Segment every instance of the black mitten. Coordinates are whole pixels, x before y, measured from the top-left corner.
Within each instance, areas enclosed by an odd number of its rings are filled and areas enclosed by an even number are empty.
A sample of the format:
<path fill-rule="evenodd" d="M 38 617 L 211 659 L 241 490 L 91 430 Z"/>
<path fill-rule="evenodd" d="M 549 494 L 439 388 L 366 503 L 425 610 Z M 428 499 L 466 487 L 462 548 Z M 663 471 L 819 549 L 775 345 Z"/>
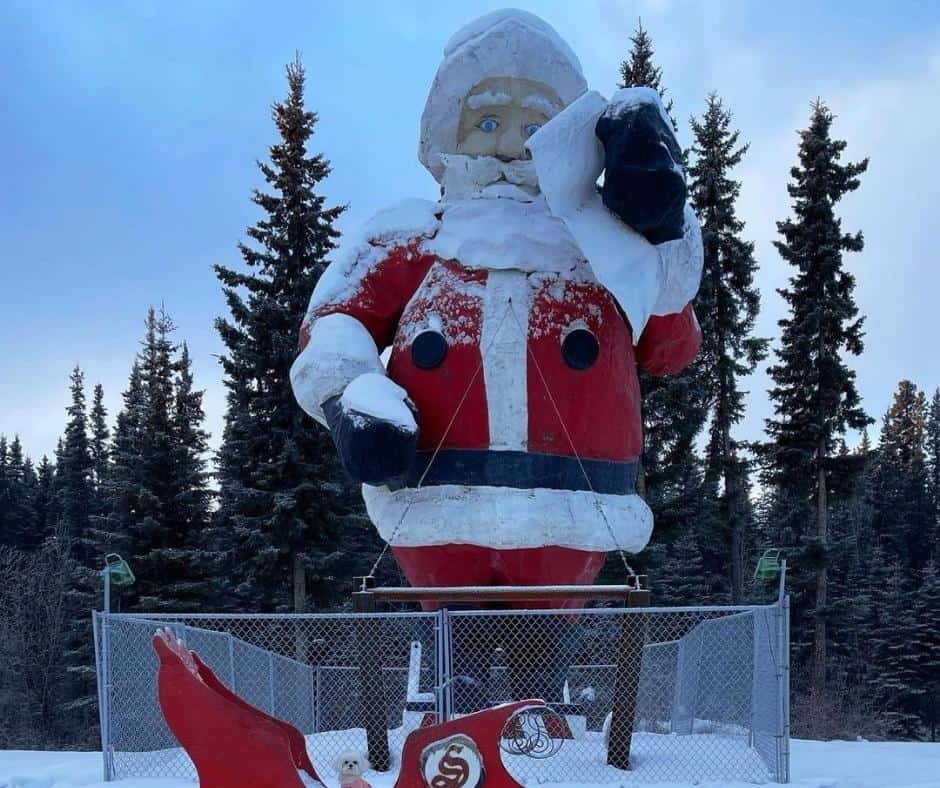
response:
<path fill-rule="evenodd" d="M 413 462 L 416 454 L 418 434 L 400 425 L 369 414 L 344 409 L 341 403 L 341 396 L 337 395 L 325 401 L 322 406 L 335 445 L 344 468 L 354 480 L 375 485 L 384 484 L 405 474 Z"/>
<path fill-rule="evenodd" d="M 684 209 L 687 191 L 681 151 L 670 124 L 664 116 L 656 97 L 651 95 L 648 100 L 614 102 L 596 124 L 595 132 L 605 148 L 605 175 L 601 194 L 605 206 L 654 244 L 683 237 Z"/>

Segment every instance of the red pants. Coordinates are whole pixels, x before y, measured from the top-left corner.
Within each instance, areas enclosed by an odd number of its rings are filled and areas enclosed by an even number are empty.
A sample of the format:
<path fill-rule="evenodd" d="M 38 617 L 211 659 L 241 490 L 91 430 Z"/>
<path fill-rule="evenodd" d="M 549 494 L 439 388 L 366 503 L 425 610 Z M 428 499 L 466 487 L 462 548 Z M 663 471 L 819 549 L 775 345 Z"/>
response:
<path fill-rule="evenodd" d="M 606 554 L 555 546 L 503 550 L 463 544 L 417 547 L 392 547 L 395 558 L 412 586 L 439 587 L 443 586 L 542 585 L 586 585 L 592 583 L 603 566 Z M 551 601 L 510 603 L 508 607 L 523 608 L 577 608 L 584 603 L 580 600 L 556 600 Z M 440 606 L 435 603 L 423 603 L 424 610 L 435 610 Z M 478 607 L 494 607 L 495 602 Z"/>

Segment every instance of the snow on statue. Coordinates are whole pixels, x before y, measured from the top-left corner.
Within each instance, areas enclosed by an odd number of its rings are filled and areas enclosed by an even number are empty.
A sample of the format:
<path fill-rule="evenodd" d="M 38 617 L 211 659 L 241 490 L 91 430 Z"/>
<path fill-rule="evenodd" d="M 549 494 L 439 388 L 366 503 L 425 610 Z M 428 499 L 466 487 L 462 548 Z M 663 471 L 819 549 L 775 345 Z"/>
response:
<path fill-rule="evenodd" d="M 408 199 L 373 218 L 360 243 L 330 265 L 313 293 L 291 376 L 297 400 L 308 413 L 330 429 L 346 470 L 361 482 L 369 515 L 413 585 L 578 584 L 593 582 L 608 550 L 642 551 L 652 531 L 652 514 L 634 489 L 642 441 L 638 365 L 654 376 L 678 372 L 695 357 L 702 338 L 690 303 L 698 287 L 702 262 L 701 233 L 687 202 L 681 153 L 657 93 L 643 88 L 620 90 L 610 102 L 588 90 L 577 57 L 548 24 L 525 11 L 495 11 L 462 28 L 447 44 L 421 119 L 420 160 L 441 185 L 441 202 Z M 386 369 L 379 354 L 391 347 Z"/>

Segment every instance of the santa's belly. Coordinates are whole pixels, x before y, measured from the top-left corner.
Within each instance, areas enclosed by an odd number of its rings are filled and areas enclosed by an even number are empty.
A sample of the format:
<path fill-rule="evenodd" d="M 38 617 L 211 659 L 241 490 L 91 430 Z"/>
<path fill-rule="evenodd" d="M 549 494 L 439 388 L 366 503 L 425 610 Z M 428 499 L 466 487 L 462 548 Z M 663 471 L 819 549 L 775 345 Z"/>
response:
<path fill-rule="evenodd" d="M 419 449 L 430 451 L 440 448 L 529 452 L 618 461 L 635 460 L 641 451 L 640 397 L 631 335 L 611 296 L 600 285 L 582 276 L 512 270 L 467 270 L 454 261 L 442 261 L 434 265 L 403 313 L 388 367 L 389 376 L 407 390 L 418 411 Z"/>

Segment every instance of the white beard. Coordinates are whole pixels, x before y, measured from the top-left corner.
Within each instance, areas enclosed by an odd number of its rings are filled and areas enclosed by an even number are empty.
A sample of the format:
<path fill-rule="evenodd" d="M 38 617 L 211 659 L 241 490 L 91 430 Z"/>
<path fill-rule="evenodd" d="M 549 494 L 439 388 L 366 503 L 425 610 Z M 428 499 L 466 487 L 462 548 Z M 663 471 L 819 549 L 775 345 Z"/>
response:
<path fill-rule="evenodd" d="M 449 202 L 482 197 L 506 197 L 528 201 L 539 194 L 538 180 L 534 164 L 531 160 L 516 160 L 505 162 L 495 157 L 458 154 L 442 154 L 441 159 L 445 168 L 442 183 L 445 201 Z"/>

